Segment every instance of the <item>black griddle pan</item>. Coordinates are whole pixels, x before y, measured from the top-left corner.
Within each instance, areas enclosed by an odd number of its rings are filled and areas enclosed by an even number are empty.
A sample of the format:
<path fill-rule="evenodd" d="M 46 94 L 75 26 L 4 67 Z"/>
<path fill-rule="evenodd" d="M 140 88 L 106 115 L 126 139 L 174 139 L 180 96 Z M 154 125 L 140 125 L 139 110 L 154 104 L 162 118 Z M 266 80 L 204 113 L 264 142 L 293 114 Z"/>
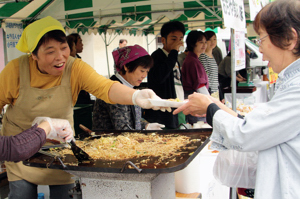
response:
<path fill-rule="evenodd" d="M 197 146 L 192 149 L 188 148 L 182 150 L 183 153 L 179 156 L 176 157 L 176 161 L 165 160 L 165 164 L 161 164 L 157 165 L 154 164 L 158 157 L 150 157 L 150 161 L 148 161 L 147 166 L 143 166 L 139 165 L 140 171 L 132 167 L 129 169 L 126 165 L 130 162 L 134 164 L 139 162 L 144 159 L 148 159 L 148 157 L 138 158 L 127 160 L 118 161 L 100 160 L 94 160 L 94 162 L 89 162 L 79 163 L 74 155 L 68 155 L 62 160 L 66 167 L 63 167 L 59 161 L 53 160 L 53 158 L 42 154 L 36 155 L 22 162 L 24 165 L 43 168 L 59 169 L 78 171 L 98 172 L 117 173 L 171 173 L 182 169 L 186 167 L 199 153 L 207 144 L 209 141 L 209 137 L 212 133 L 212 129 L 188 129 L 184 130 L 162 130 L 158 131 L 148 130 L 139 131 L 133 130 L 110 130 L 92 130 L 97 135 L 106 134 L 110 133 L 116 136 L 121 134 L 125 132 L 140 133 L 150 133 L 178 135 L 184 135 L 189 137 L 192 139 L 200 139 L 201 141 L 194 142 L 191 146 Z"/>

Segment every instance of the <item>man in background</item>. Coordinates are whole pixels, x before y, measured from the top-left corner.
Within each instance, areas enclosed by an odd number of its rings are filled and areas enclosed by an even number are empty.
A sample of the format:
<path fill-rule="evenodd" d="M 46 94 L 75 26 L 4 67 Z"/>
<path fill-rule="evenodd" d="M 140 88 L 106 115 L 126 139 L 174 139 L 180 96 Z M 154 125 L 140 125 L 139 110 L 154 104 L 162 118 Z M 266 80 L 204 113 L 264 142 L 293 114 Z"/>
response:
<path fill-rule="evenodd" d="M 213 49 L 212 53 L 215 60 L 218 66 L 219 66 L 221 62 L 223 59 L 223 57 L 221 49 L 217 46 Z"/>
<path fill-rule="evenodd" d="M 184 100 L 184 93 L 181 80 L 181 73 L 180 66 L 178 63 L 178 55 L 179 47 L 183 45 L 183 39 L 185 32 L 185 28 L 182 22 L 176 21 L 172 21 L 164 24 L 161 29 L 161 40 L 163 44 L 163 48 L 161 50 L 160 48 L 153 52 L 151 56 L 152 56 L 154 63 L 148 74 L 148 87 L 154 91 L 157 95 L 163 99 L 175 99 L 177 98 L 182 101 Z M 169 129 L 176 129 L 178 125 L 185 122 L 185 115 L 174 115 L 170 112 L 152 111 L 145 110 L 145 114 L 144 118 L 151 123 L 156 122 L 165 125 Z"/>
<path fill-rule="evenodd" d="M 178 62 L 180 66 L 180 68 L 182 68 L 183 62 L 185 59 L 188 53 L 187 47 L 184 52 L 180 53 L 178 56 Z"/>
<path fill-rule="evenodd" d="M 120 39 L 119 42 L 119 47 L 115 48 L 113 51 L 117 50 L 126 46 L 127 46 L 127 42 L 128 43 L 126 39 Z"/>
<path fill-rule="evenodd" d="M 73 49 L 70 49 L 71 54 L 70 55 L 76 58 L 82 58 L 77 54 L 80 53 L 83 51 L 83 45 L 82 40 L 79 34 L 77 33 L 73 33 L 69 35 L 68 34 L 67 39 L 68 43 L 70 48 L 71 48 L 70 43 L 71 45 L 73 41 L 74 42 L 76 54 L 75 52 L 73 55 L 72 50 Z M 84 90 L 81 90 L 78 96 L 77 102 L 76 102 L 75 106 L 81 104 L 94 104 L 94 101 L 90 99 L 90 94 Z M 75 57 L 74 55 L 75 53 Z"/>
<path fill-rule="evenodd" d="M 73 33 L 69 35 L 68 36 L 68 37 L 72 37 L 74 39 L 76 51 L 76 55 L 75 58 L 82 58 L 77 54 L 80 53 L 83 51 L 83 45 L 82 40 L 79 34 L 77 33 Z"/>

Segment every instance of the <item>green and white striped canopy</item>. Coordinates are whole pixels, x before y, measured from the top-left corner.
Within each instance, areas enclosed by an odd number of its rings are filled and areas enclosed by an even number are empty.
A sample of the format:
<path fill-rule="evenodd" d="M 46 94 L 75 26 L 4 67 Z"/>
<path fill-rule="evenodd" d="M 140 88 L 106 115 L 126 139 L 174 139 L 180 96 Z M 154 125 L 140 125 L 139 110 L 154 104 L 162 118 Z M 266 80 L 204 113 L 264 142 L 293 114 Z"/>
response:
<path fill-rule="evenodd" d="M 61 22 L 69 32 L 96 33 L 106 32 L 110 34 L 112 33 L 135 34 L 146 34 L 159 32 L 161 25 L 167 21 L 174 20 L 180 20 L 186 25 L 187 29 L 192 29 L 199 28 L 204 29 L 208 27 L 213 28 L 222 26 L 222 18 L 221 7 L 218 3 L 218 0 L 196 0 L 192 1 L 182 0 L 37 0 L 29 1 L 23 0 L 9 2 L 9 0 L 0 0 L 0 20 L 3 22 L 11 20 L 18 20 L 24 22 L 25 26 L 35 20 L 47 16 L 52 16 Z"/>
<path fill-rule="evenodd" d="M 0 0 L 0 22 L 4 22 L 12 20 L 22 21 L 25 26 L 33 21 L 46 16 L 52 16 L 61 22 L 69 32 L 96 33 L 118 33 L 139 35 L 141 34 L 158 33 L 163 23 L 172 20 L 177 20 L 181 21 L 185 24 L 187 29 L 201 29 L 222 27 L 223 21 L 220 0 Z M 249 16 L 250 18 L 248 0 L 244 0 L 246 15 L 247 23 L 250 23 Z M 259 0 L 269 2 L 270 0 Z"/>

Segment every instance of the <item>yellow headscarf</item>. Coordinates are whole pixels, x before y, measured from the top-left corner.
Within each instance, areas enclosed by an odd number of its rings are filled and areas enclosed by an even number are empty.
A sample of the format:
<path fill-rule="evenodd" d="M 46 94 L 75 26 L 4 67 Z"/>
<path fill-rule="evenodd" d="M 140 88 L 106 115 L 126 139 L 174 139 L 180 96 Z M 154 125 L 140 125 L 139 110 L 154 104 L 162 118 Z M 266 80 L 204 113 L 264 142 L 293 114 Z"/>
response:
<path fill-rule="evenodd" d="M 65 31 L 63 27 L 60 22 L 50 16 L 46 16 L 48 17 L 43 18 L 32 23 L 25 28 L 17 45 L 16 44 L 16 48 L 22 52 L 27 53 L 31 53 L 36 47 L 40 39 L 48 32 L 54 30 L 62 30 L 65 34 Z"/>

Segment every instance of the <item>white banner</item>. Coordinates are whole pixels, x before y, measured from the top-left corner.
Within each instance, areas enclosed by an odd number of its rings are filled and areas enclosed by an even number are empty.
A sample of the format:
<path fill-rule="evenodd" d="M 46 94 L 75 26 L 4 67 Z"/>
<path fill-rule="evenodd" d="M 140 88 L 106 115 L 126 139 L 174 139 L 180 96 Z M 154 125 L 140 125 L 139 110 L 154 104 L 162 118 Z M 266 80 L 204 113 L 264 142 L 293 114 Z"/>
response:
<path fill-rule="evenodd" d="M 250 20 L 253 21 L 254 21 L 255 17 L 260 10 L 261 10 L 262 6 L 261 6 L 262 4 L 261 0 L 251 0 L 249 1 L 250 13 Z"/>
<path fill-rule="evenodd" d="M 237 31 L 236 29 L 235 34 L 235 67 L 235 71 L 237 71 L 245 68 L 246 63 L 245 62 L 245 32 L 243 31 Z"/>
<path fill-rule="evenodd" d="M 3 30 L 4 29 L 0 28 L 0 72 L 2 71 L 5 65 L 4 56 L 4 51 L 3 36 Z"/>
<path fill-rule="evenodd" d="M 6 39 L 7 59 L 8 62 L 12 60 L 13 59 L 17 58 L 22 55 L 24 55 L 24 53 L 20 51 L 15 48 L 20 38 L 23 31 L 23 26 L 22 22 L 5 22 L 5 35 Z"/>
<path fill-rule="evenodd" d="M 224 20 L 224 24 L 226 28 L 240 29 L 244 30 L 246 26 L 245 15 L 244 5 L 243 0 L 220 0 L 221 2 L 223 16 Z"/>

